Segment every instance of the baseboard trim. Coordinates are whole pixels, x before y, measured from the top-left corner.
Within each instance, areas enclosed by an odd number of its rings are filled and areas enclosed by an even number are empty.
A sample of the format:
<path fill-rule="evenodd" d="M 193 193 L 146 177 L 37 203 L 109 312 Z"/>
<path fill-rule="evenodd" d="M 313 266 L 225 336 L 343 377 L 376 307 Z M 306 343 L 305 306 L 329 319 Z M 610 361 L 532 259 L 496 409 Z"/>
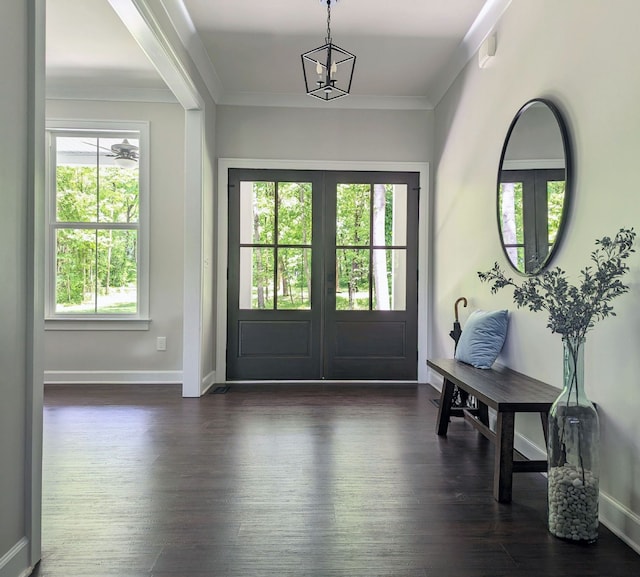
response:
<path fill-rule="evenodd" d="M 524 456 L 531 460 L 546 460 L 547 456 L 546 449 L 540 447 L 522 434 L 516 432 L 514 440 L 514 448 Z"/>
<path fill-rule="evenodd" d="M 211 388 L 216 382 L 216 374 L 215 370 L 209 373 L 202 379 L 201 390 L 201 395 L 208 393 Z"/>
<path fill-rule="evenodd" d="M 619 538 L 640 554 L 640 517 L 618 501 L 606 493 L 600 491 L 599 508 L 599 513 L 600 521 Z"/>
<path fill-rule="evenodd" d="M 29 543 L 28 538 L 24 537 L 0 558 L 0 577 L 25 577 L 31 573 L 33 569 L 29 564 Z"/>
<path fill-rule="evenodd" d="M 182 384 L 182 371 L 45 371 L 44 378 L 44 384 Z"/>

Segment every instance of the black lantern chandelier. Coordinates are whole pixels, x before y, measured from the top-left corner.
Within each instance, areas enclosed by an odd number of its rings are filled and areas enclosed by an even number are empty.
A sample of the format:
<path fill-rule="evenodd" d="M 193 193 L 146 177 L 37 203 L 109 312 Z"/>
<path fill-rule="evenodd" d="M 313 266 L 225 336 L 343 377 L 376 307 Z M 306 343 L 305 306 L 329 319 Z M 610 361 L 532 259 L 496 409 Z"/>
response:
<path fill-rule="evenodd" d="M 301 55 L 306 89 L 307 94 L 325 101 L 333 100 L 348 95 L 350 91 L 356 56 L 332 43 L 330 27 L 331 15 L 331 0 L 326 0 L 327 8 L 327 35 L 325 39 L 326 44 Z"/>

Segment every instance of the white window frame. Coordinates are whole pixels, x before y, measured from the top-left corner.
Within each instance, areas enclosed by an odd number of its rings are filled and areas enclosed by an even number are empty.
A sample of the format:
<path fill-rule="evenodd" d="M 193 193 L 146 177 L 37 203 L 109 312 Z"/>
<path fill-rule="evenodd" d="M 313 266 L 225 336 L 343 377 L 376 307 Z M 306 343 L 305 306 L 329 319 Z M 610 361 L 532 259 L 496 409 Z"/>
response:
<path fill-rule="evenodd" d="M 45 330 L 148 330 L 150 325 L 149 310 L 149 172 L 149 122 L 139 121 L 85 120 L 56 120 L 46 121 L 47 139 L 46 162 L 47 166 L 45 216 L 46 227 L 45 244 Z M 137 314 L 64 314 L 56 313 L 55 277 L 56 265 L 55 239 L 56 231 L 56 160 L 52 153 L 52 134 L 54 133 L 67 132 L 71 135 L 85 132 L 89 135 L 108 136 L 112 133 L 122 134 L 129 132 L 139 135 L 139 212 L 138 235 Z"/>

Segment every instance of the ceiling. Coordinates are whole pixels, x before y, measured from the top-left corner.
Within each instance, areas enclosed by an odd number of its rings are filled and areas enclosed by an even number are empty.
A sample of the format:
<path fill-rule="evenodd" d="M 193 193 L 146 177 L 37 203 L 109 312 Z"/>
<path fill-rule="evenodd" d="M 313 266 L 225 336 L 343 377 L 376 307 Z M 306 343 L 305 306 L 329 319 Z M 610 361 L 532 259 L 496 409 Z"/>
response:
<path fill-rule="evenodd" d="M 338 0 L 332 0 L 331 30 L 334 43 L 357 56 L 351 96 L 338 100 L 359 107 L 430 108 L 438 102 L 455 77 L 475 52 L 511 0 Z M 315 100 L 305 95 L 300 54 L 323 44 L 326 34 L 326 1 L 315 0 L 161 0 L 169 15 L 182 20 L 182 30 L 188 29 L 190 50 L 199 66 L 208 67 L 207 74 L 218 86 L 216 101 L 223 104 L 305 105 Z M 98 95 L 127 98 L 135 93 L 162 94 L 167 88 L 161 76 L 135 40 L 112 6 L 135 2 L 128 0 L 46 0 L 47 18 L 46 65 L 49 96 Z M 135 0 L 150 5 L 159 0 Z"/>

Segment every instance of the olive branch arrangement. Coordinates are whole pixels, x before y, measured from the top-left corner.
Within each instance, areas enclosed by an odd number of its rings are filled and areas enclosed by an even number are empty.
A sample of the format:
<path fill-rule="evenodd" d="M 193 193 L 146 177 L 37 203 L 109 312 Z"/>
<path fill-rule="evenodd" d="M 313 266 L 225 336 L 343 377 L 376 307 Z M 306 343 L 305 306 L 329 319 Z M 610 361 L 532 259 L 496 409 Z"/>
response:
<path fill-rule="evenodd" d="M 629 269 L 626 259 L 635 251 L 632 247 L 636 234 L 634 230 L 621 228 L 614 238 L 606 237 L 595 241 L 596 249 L 590 254 L 594 265 L 585 267 L 581 272 L 582 280 L 579 286 L 569 284 L 564 270 L 557 267 L 545 271 L 537 276 L 528 278 L 519 285 L 504 274 L 497 262 L 489 271 L 477 273 L 482 282 L 492 282 L 491 291 L 493 295 L 506 286 L 514 286 L 513 295 L 514 301 L 518 308 L 526 306 L 532 311 L 546 310 L 549 316 L 547 326 L 552 332 L 562 335 L 568 357 L 568 385 L 566 403 L 568 408 L 572 393 L 578 406 L 579 400 L 578 375 L 578 352 L 587 332 L 600 320 L 615 314 L 610 303 L 613 299 L 627 292 L 630 288 L 621 282 L 621 278 Z M 564 418 L 559 440 L 562 456 L 562 463 L 566 462 L 566 451 L 565 438 L 567 422 Z M 580 435 L 578 442 L 578 453 L 583 485 L 585 482 L 585 469 L 583 461 L 583 449 Z"/>
<path fill-rule="evenodd" d="M 519 285 L 504 274 L 497 261 L 491 270 L 477 273 L 482 282 L 492 282 L 491 288 L 492 295 L 507 286 L 514 286 L 513 297 L 518 308 L 526 306 L 532 311 L 546 310 L 549 314 L 547 327 L 554 333 L 559 333 L 564 338 L 582 340 L 587 332 L 600 320 L 615 314 L 610 303 L 614 298 L 628 292 L 629 287 L 620 280 L 629 269 L 626 259 L 635 251 L 632 247 L 636 234 L 633 228 L 627 229 L 621 228 L 613 239 L 607 236 L 595 241 L 596 248 L 591 254 L 591 259 L 595 265 L 585 267 L 581 272 L 582 280 L 579 286 L 568 284 L 565 271 L 557 267 L 546 270 L 537 276 L 528 278 Z"/>

